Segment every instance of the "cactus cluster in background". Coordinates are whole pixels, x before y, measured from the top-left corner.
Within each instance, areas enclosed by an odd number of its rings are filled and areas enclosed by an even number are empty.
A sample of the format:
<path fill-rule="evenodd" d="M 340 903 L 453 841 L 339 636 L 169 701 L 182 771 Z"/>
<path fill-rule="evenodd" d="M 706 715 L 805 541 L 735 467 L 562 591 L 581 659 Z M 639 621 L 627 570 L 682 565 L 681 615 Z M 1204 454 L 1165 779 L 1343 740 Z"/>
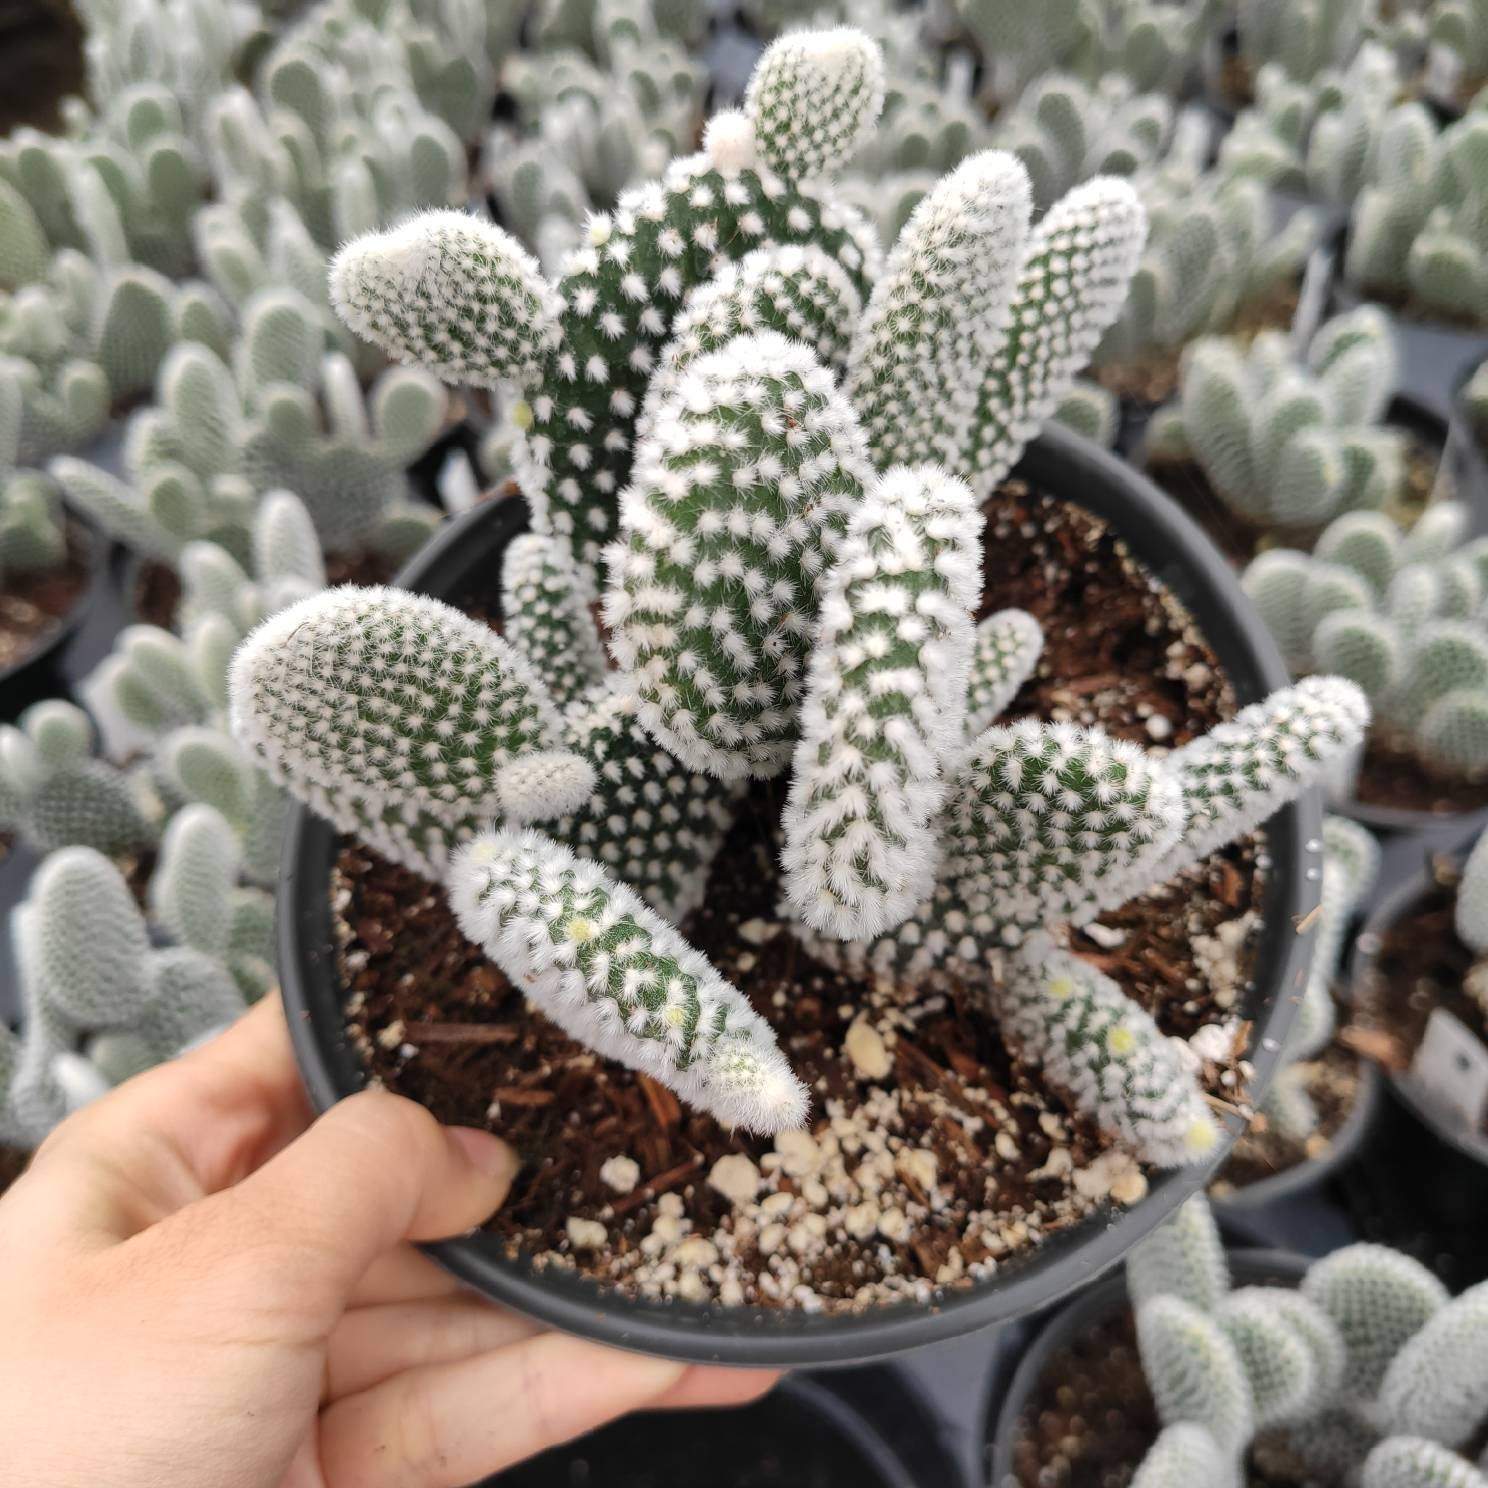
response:
<path fill-rule="evenodd" d="M 1344 65 L 1357 51 L 1373 8 L 1371 0 L 1237 0 L 1236 25 L 1240 57 L 1255 71 L 1269 63 L 1284 68 L 1289 78 L 1306 83 L 1324 69 Z"/>
<path fill-rule="evenodd" d="M 1349 280 L 1365 292 L 1409 304 L 1423 315 L 1476 323 L 1483 321 L 1488 298 L 1488 116 L 1487 99 L 1444 129 L 1421 103 L 1404 104 L 1392 110 L 1381 123 L 1352 212 L 1344 267 Z"/>
<path fill-rule="evenodd" d="M 1382 1246 L 1356 1243 L 1312 1263 L 1296 1291 L 1278 1284 L 1230 1289 L 1227 1261 L 1205 1200 L 1196 1197 L 1130 1254 L 1126 1270 L 1142 1361 L 1163 1430 L 1132 1481 L 1143 1488 L 1178 1482 L 1175 1471 L 1202 1471 L 1205 1481 L 1236 1482 L 1250 1453 L 1291 1461 L 1316 1482 L 1361 1481 L 1369 1488 L 1451 1483 L 1473 1488 L 1484 1480 L 1461 1456 L 1488 1411 L 1488 1286 L 1478 1285 L 1451 1299 L 1439 1280 L 1417 1262 Z"/>
<path fill-rule="evenodd" d="M 235 888 L 231 833 L 202 808 L 178 817 L 167 834 L 150 894 L 162 904 L 176 944 L 154 947 L 142 912 L 122 874 L 103 854 L 89 847 L 69 847 L 50 856 L 35 875 L 29 899 L 12 915 L 11 930 L 25 1024 L 23 1037 L 0 1029 L 0 1138 L 13 1145 L 32 1147 L 70 1110 L 233 1020 L 245 1007 L 245 994 L 233 968 L 260 990 L 266 977 L 272 915 L 265 894 Z"/>
<path fill-rule="evenodd" d="M 155 404 L 133 416 L 125 440 L 122 478 L 76 457 L 58 457 L 50 468 L 69 498 L 115 538 L 148 557 L 176 565 L 189 542 L 207 538 L 244 557 L 262 492 L 289 489 L 304 503 L 326 548 L 346 552 L 388 543 L 408 548 L 402 529 L 411 519 L 426 536 L 436 515 L 414 511 L 405 471 L 438 435 L 445 417 L 446 397 L 431 375 L 412 368 L 387 369 L 364 395 L 351 361 L 339 351 L 326 352 L 315 308 L 292 291 L 264 290 L 250 299 L 231 367 L 204 344 L 177 348 L 161 370 Z"/>
<path fill-rule="evenodd" d="M 1110 1135 L 1158 1164 L 1201 1160 L 1218 1134 L 1197 1086 L 1156 1027 L 1116 985 L 1071 963 L 1055 988 L 1031 946 L 1136 895 L 1256 825 L 1360 742 L 1363 704 L 1350 684 L 1317 679 L 1260 704 L 1166 758 L 1073 726 L 995 721 L 1039 656 L 1038 626 L 1006 612 L 977 625 L 980 520 L 976 512 L 1062 398 L 1116 311 L 1141 249 L 1143 222 L 1130 186 L 1102 177 L 1068 192 L 1034 225 L 1027 172 L 1004 152 L 973 154 L 925 193 L 875 280 L 862 229 L 832 195 L 831 177 L 870 136 L 882 92 L 879 52 L 858 32 L 790 33 L 765 53 L 741 112 L 714 117 L 701 154 L 621 197 L 556 283 L 501 229 L 440 212 L 346 246 L 335 261 L 331 294 L 349 323 L 394 355 L 451 377 L 520 391 L 518 470 L 537 529 L 506 560 L 503 639 L 435 601 L 379 590 L 336 590 L 283 611 L 250 637 L 233 664 L 233 727 L 267 769 L 300 799 L 414 870 L 447 883 L 466 929 L 568 1031 L 724 1117 L 770 1131 L 799 1119 L 802 1105 L 766 1026 L 742 1019 L 729 991 L 652 911 L 674 918 L 696 903 L 744 779 L 790 776 L 781 869 L 799 935 L 818 953 L 922 978 L 944 965 L 994 986 L 1005 951 L 1025 946 L 1003 1013 L 1009 1038 Z M 589 607 L 600 597 L 614 672 L 605 671 Z"/>
<path fill-rule="evenodd" d="M 65 521 L 56 484 L 45 475 L 37 471 L 7 470 L 0 463 L 0 583 L 16 576 L 35 573 L 57 568 L 65 561 L 67 553 Z"/>
<path fill-rule="evenodd" d="M 1113 373 L 1153 357 L 1170 355 L 1198 335 L 1227 333 L 1240 316 L 1299 278 L 1305 260 L 1317 237 L 1318 221 L 1312 209 L 1300 210 L 1278 227 L 1275 206 L 1261 182 L 1200 167 L 1208 144 L 1202 127 L 1189 138 L 1176 138 L 1163 158 L 1151 170 L 1139 171 L 1132 181 L 1149 215 L 1150 231 L 1144 254 L 1121 312 L 1093 355 L 1096 368 Z"/>
<path fill-rule="evenodd" d="M 1322 532 L 1311 554 L 1277 548 L 1259 555 L 1244 573 L 1243 584 L 1295 673 L 1317 671 L 1349 677 L 1368 695 L 1376 712 L 1375 736 L 1390 746 L 1410 752 L 1430 770 L 1449 778 L 1479 778 L 1488 768 L 1488 646 L 1484 602 L 1488 573 L 1488 539 L 1463 540 L 1469 516 L 1465 508 L 1446 502 L 1431 504 L 1408 533 L 1381 513 L 1357 512 L 1339 517 Z"/>
<path fill-rule="evenodd" d="M 1029 173 L 1036 210 L 1042 211 L 1076 185 L 1096 175 L 1132 176 L 1155 165 L 1168 145 L 1174 129 L 1175 110 L 1171 100 L 1159 93 L 1136 93 L 1119 75 L 1090 86 L 1071 76 L 1055 73 L 1038 78 L 1025 92 L 1014 107 L 1000 115 L 991 142 L 1016 154 Z"/>
<path fill-rule="evenodd" d="M 1315 529 L 1339 512 L 1376 511 L 1396 505 L 1405 481 L 1405 437 L 1381 423 L 1395 389 L 1397 364 L 1392 330 L 1381 311 L 1367 305 L 1326 322 L 1312 339 L 1304 364 L 1297 361 L 1289 338 L 1278 332 L 1261 332 L 1247 348 L 1224 338 L 1207 338 L 1190 345 L 1182 361 L 1178 402 L 1155 417 L 1149 435 L 1149 459 L 1192 459 L 1202 469 L 1214 493 L 1243 520 L 1261 529 Z"/>

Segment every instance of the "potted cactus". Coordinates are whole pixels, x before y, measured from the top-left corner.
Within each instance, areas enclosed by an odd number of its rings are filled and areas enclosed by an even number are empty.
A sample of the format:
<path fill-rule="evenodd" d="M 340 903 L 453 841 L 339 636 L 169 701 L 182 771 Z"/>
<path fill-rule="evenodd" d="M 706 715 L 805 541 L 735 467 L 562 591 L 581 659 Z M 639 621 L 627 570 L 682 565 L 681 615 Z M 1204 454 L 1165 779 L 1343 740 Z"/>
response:
<path fill-rule="evenodd" d="M 1402 520 L 1413 516 L 1432 494 L 1441 437 L 1429 451 L 1409 426 L 1410 410 L 1393 399 L 1397 365 L 1390 323 L 1376 307 L 1363 307 L 1327 321 L 1311 339 L 1304 361 L 1298 359 L 1288 336 L 1264 331 L 1246 347 L 1228 338 L 1202 338 L 1183 357 L 1177 401 L 1154 414 L 1143 451 L 1154 478 L 1194 515 L 1227 553 L 1243 564 L 1261 549 L 1282 544 L 1309 547 L 1323 525 L 1341 512 L 1384 509 Z"/>
<path fill-rule="evenodd" d="M 1209 1189 L 1210 1203 L 1221 1222 L 1261 1244 L 1275 1238 L 1265 1231 L 1281 1203 L 1318 1188 L 1358 1156 L 1369 1137 L 1378 1108 L 1381 1080 L 1377 1065 L 1354 1052 L 1341 1039 L 1333 983 L 1354 920 L 1378 878 L 1381 854 L 1378 843 L 1365 828 L 1342 817 L 1328 816 L 1323 822 L 1323 875 L 1312 962 L 1298 1012 L 1281 1052 L 1281 1065 L 1261 1105 L 1260 1119 L 1243 1134 Z"/>
<path fill-rule="evenodd" d="M 1376 717 L 1356 771 L 1340 773 L 1332 784 L 1337 808 L 1376 830 L 1397 831 L 1477 820 L 1488 806 L 1488 735 L 1478 725 L 1488 701 L 1488 645 L 1478 608 L 1488 539 L 1465 539 L 1471 514 L 1457 502 L 1436 502 L 1405 532 L 1381 512 L 1355 511 L 1337 518 L 1321 533 L 1310 554 L 1281 547 L 1260 554 L 1247 569 L 1241 582 L 1297 675 L 1317 670 L 1351 677 L 1372 698 Z"/>
<path fill-rule="evenodd" d="M 1171 1482 L 1304 1481 L 1336 1488 L 1355 1481 L 1376 1488 L 1445 1481 L 1475 1488 L 1485 1479 L 1463 1456 L 1488 1410 L 1488 1357 L 1483 1328 L 1488 1289 L 1475 1286 L 1454 1299 L 1425 1266 L 1383 1246 L 1354 1244 L 1314 1262 L 1272 1252 L 1224 1252 L 1211 1216 L 1197 1197 L 1131 1253 L 1124 1278 L 1104 1283 L 1054 1319 L 1022 1360 L 998 1419 L 991 1480 L 999 1488 L 1037 1484 L 1056 1466 L 1076 1481 L 1099 1471 L 1129 1473 L 1140 1488 Z"/>
<path fill-rule="evenodd" d="M 0 450 L 0 718 L 14 718 L 29 704 L 58 690 L 61 664 L 89 608 L 96 582 L 103 569 L 103 548 L 92 528 L 64 513 L 56 485 L 42 472 L 8 468 Z"/>
<path fill-rule="evenodd" d="M 861 1357 L 1014 1314 L 1111 1260 L 1201 1180 L 1227 1139 L 1206 1094 L 1264 1082 L 1270 1050 L 1245 1046 L 1241 1017 L 1280 1033 L 1307 954 L 1287 916 L 1306 910 L 1309 829 L 1286 810 L 1268 827 L 1266 870 L 1245 838 L 1358 743 L 1365 715 L 1356 688 L 1323 678 L 1289 690 L 1211 549 L 1141 481 L 1070 436 L 1045 438 L 1004 479 L 1115 311 L 1141 245 L 1141 209 L 1122 181 L 1087 182 L 1030 227 L 1027 174 L 1001 151 L 972 156 L 925 196 L 880 273 L 862 224 L 823 185 L 877 113 L 879 57 L 859 32 L 788 35 L 760 61 L 743 112 L 714 118 L 703 150 L 598 219 L 557 285 L 502 231 L 460 214 L 431 214 L 345 247 L 331 293 L 351 326 L 448 377 L 518 384 L 519 480 L 528 504 L 495 503 L 447 532 L 404 576 L 439 599 L 382 589 L 336 589 L 280 612 L 247 639 L 232 666 L 233 726 L 264 768 L 325 820 L 292 824 L 279 963 L 301 1058 L 316 1100 L 331 1101 L 372 1077 L 504 1129 L 529 1156 L 522 1194 L 494 1229 L 438 1252 L 478 1286 L 567 1327 L 670 1353 L 756 1362 Z M 1101 961 L 1162 1011 L 1163 989 L 1129 957 L 1159 935 L 1203 987 L 1195 937 L 1227 924 L 1204 996 L 1180 998 L 1231 1031 L 1208 1063 L 1175 1044 Z M 1071 709 L 1049 654 L 1071 667 L 1145 666 L 1137 686 Z M 1198 910 L 1122 910 L 1173 877 Z M 1011 727 L 996 722 L 1038 666 L 1045 669 Z M 1073 627 L 1050 587 L 1090 611 Z M 1048 1224 L 1069 1233 L 1023 1255 Z M 1112 1192 L 1128 1213 L 1094 1222 Z"/>
<path fill-rule="evenodd" d="M 1488 845 L 1488 836 L 1479 836 L 1469 851 L 1432 856 L 1424 872 L 1404 884 L 1375 910 L 1359 939 L 1353 971 L 1353 1001 L 1365 1026 L 1377 1034 L 1376 1045 L 1396 1096 L 1441 1142 L 1481 1164 L 1488 1163 L 1488 1121 L 1478 1109 L 1473 1075 L 1475 1062 L 1488 1066 L 1488 1051 L 1475 1055 L 1476 1047 L 1488 1043 L 1488 1024 L 1483 1005 L 1483 958 L 1488 949 Z"/>

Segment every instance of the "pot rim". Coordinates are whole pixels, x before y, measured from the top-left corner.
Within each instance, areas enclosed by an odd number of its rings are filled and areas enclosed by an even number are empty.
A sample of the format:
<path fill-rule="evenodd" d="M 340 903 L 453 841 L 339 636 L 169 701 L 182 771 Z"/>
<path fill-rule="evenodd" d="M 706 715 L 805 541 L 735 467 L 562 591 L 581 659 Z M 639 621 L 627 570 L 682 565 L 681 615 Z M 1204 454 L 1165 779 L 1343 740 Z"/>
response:
<path fill-rule="evenodd" d="M 557 1327 L 613 1345 L 695 1362 L 764 1367 L 861 1363 L 999 1324 L 1047 1305 L 1117 1264 L 1131 1246 L 1206 1183 L 1233 1143 L 1238 1124 L 1230 1120 L 1209 1164 L 1153 1174 L 1148 1197 L 1127 1210 L 1097 1210 L 1084 1223 L 1051 1237 L 987 1282 L 931 1301 L 891 1303 L 852 1315 L 637 1299 L 555 1267 L 538 1271 L 527 1257 L 508 1260 L 495 1239 L 478 1233 L 425 1247 L 446 1268 L 487 1295 Z M 1198 528 L 1147 480 L 1089 441 L 1051 425 L 1028 449 L 1015 473 L 1045 492 L 1064 492 L 1119 531 L 1136 557 L 1181 601 L 1215 651 L 1238 694 L 1247 702 L 1289 683 L 1279 652 L 1227 566 Z M 285 1008 L 302 1077 L 318 1110 L 360 1087 L 366 1077 L 346 1040 L 330 940 L 327 883 L 338 840 L 332 828 L 295 804 L 287 822 L 278 898 L 277 951 Z M 1305 984 L 1312 942 L 1292 929 L 1318 901 L 1321 821 L 1320 793 L 1314 789 L 1270 819 L 1264 934 L 1257 949 L 1253 1090 L 1263 1093 Z M 462 576 L 472 574 L 492 545 L 472 541 L 475 526 L 489 523 L 513 537 L 525 515 L 524 502 L 486 504 L 451 522 L 405 569 L 396 582 L 418 589 L 443 569 L 463 560 Z"/>
<path fill-rule="evenodd" d="M 109 544 L 96 524 L 87 516 L 65 507 L 65 520 L 79 535 L 86 572 L 86 579 L 74 602 L 33 650 L 0 670 L 0 695 L 12 686 L 25 681 L 29 673 L 55 664 L 80 631 L 97 602 L 100 591 L 107 580 Z"/>
<path fill-rule="evenodd" d="M 1429 867 L 1418 871 L 1385 895 L 1369 915 L 1354 944 L 1349 970 L 1350 999 L 1357 1004 L 1368 982 L 1380 974 L 1377 963 L 1385 935 L 1433 888 Z M 1429 1103 L 1422 1101 L 1412 1088 L 1396 1071 L 1384 1071 L 1392 1096 L 1422 1125 L 1450 1148 L 1488 1169 L 1488 1136 L 1476 1135 L 1451 1125 Z M 1453 847 L 1444 847 L 1439 854 L 1461 865 L 1474 839 L 1471 835 Z"/>
<path fill-rule="evenodd" d="M 1050 1357 L 1068 1342 L 1110 1315 L 1117 1307 L 1128 1305 L 1125 1270 L 1088 1288 L 1045 1318 L 1021 1355 L 996 1403 L 989 1401 L 982 1434 L 987 1446 L 989 1488 L 1016 1488 L 1017 1480 L 1012 1467 L 1012 1446 L 1017 1420 L 1034 1391 Z M 1309 1258 L 1291 1250 L 1263 1247 L 1225 1248 L 1233 1283 L 1240 1286 L 1273 1284 L 1278 1277 L 1299 1283 L 1311 1263 Z"/>
<path fill-rule="evenodd" d="M 1208 1200 L 1218 1221 L 1253 1215 L 1258 1211 L 1289 1200 L 1320 1186 L 1354 1158 L 1367 1139 L 1378 1116 L 1383 1090 L 1383 1081 L 1379 1066 L 1361 1055 L 1354 1055 L 1360 1070 L 1359 1084 L 1354 1103 L 1325 1154 L 1315 1159 L 1308 1159 L 1271 1176 L 1224 1195 L 1208 1194 Z"/>

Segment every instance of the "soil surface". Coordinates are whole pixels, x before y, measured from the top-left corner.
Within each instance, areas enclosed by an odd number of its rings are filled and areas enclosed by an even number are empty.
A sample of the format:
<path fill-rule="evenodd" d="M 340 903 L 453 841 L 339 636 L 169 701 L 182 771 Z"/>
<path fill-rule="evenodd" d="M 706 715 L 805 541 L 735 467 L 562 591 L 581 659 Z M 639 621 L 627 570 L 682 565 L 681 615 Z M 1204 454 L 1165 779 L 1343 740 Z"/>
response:
<path fill-rule="evenodd" d="M 1319 1127 L 1302 1143 L 1275 1129 L 1255 1123 L 1243 1133 L 1209 1191 L 1222 1196 L 1326 1155 L 1353 1109 L 1361 1083 L 1358 1056 L 1334 1043 L 1318 1058 L 1299 1066 L 1307 1093 L 1319 1113 Z"/>
<path fill-rule="evenodd" d="M 83 94 L 85 86 L 82 27 L 68 0 L 27 0 L 22 4 L 11 4 L 0 10 L 0 136 L 26 125 L 49 131 L 62 130 L 60 105 L 67 96 Z"/>
<path fill-rule="evenodd" d="M 333 886 L 351 1032 L 373 1076 L 453 1122 L 488 1126 L 515 1144 L 524 1162 L 508 1202 L 490 1224 L 509 1252 L 576 1269 L 641 1295 L 840 1310 L 969 1284 L 1105 1203 L 1134 1203 L 1147 1192 L 1146 1175 L 1010 1057 L 973 991 L 951 980 L 915 992 L 815 962 L 778 920 L 778 820 L 786 786 L 775 781 L 752 789 L 713 868 L 703 906 L 682 929 L 771 1023 L 814 1098 L 810 1131 L 762 1141 L 727 1132 L 649 1079 L 591 1056 L 528 1008 L 507 979 L 459 934 L 441 893 L 354 843 L 343 846 Z M 1076 720 L 1146 744 L 1179 745 L 1234 711 L 1215 660 L 1183 612 L 1091 517 L 1009 486 L 989 506 L 984 613 L 1019 604 L 1047 622 L 1045 657 L 1009 713 Z M 1232 1021 L 1230 1055 L 1203 1072 L 1214 1095 L 1243 1104 L 1248 1025 L 1240 1020 L 1261 882 L 1254 843 L 1241 843 L 1080 934 L 1075 943 L 1178 1036 Z"/>
<path fill-rule="evenodd" d="M 5 576 L 0 589 L 0 671 L 27 660 L 58 628 L 80 600 L 90 581 L 88 538 L 81 529 L 69 521 L 67 529 L 67 553 L 64 562 L 54 568 Z"/>

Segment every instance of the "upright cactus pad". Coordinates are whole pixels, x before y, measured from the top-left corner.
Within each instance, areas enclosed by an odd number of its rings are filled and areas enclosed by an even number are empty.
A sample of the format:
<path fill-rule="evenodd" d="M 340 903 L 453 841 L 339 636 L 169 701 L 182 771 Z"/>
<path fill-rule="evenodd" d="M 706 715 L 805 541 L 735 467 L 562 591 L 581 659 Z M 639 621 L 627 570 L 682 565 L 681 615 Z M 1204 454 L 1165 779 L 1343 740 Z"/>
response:
<path fill-rule="evenodd" d="M 782 857 L 788 899 L 806 925 L 846 940 L 874 937 L 904 919 L 933 886 L 937 855 L 935 820 L 944 799 L 948 767 L 962 747 L 973 633 L 970 617 L 980 589 L 980 521 L 967 486 L 935 467 L 898 467 L 880 479 L 849 518 L 846 535 L 826 576 L 802 711 Z"/>
<path fill-rule="evenodd" d="M 541 1011 L 590 1048 L 650 1075 L 728 1126 L 769 1133 L 799 1126 L 806 1113 L 807 1095 L 776 1046 L 772 1031 L 741 995 L 630 890 L 558 844 L 530 832 L 486 834 L 462 849 L 451 869 L 452 901 L 463 931 L 493 958 Z"/>
<path fill-rule="evenodd" d="M 852 510 L 872 477 L 852 410 L 807 348 L 768 333 L 739 339 L 691 365 L 672 403 L 658 410 L 656 426 L 639 451 L 634 480 L 621 505 L 621 537 L 606 553 L 610 579 L 604 603 L 613 654 L 643 700 L 642 721 L 654 738 L 688 766 L 726 778 L 779 774 L 790 759 L 822 580 Z"/>
<path fill-rule="evenodd" d="M 1084 923 L 1166 874 L 1166 864 L 1184 829 L 1183 805 L 1177 781 L 1163 764 L 1094 730 L 1026 721 L 1007 727 L 992 727 L 975 741 L 955 785 L 944 823 L 945 859 L 935 908 L 938 921 L 954 933 L 958 925 L 977 935 L 1016 941 L 1020 932 L 1056 922 Z"/>

